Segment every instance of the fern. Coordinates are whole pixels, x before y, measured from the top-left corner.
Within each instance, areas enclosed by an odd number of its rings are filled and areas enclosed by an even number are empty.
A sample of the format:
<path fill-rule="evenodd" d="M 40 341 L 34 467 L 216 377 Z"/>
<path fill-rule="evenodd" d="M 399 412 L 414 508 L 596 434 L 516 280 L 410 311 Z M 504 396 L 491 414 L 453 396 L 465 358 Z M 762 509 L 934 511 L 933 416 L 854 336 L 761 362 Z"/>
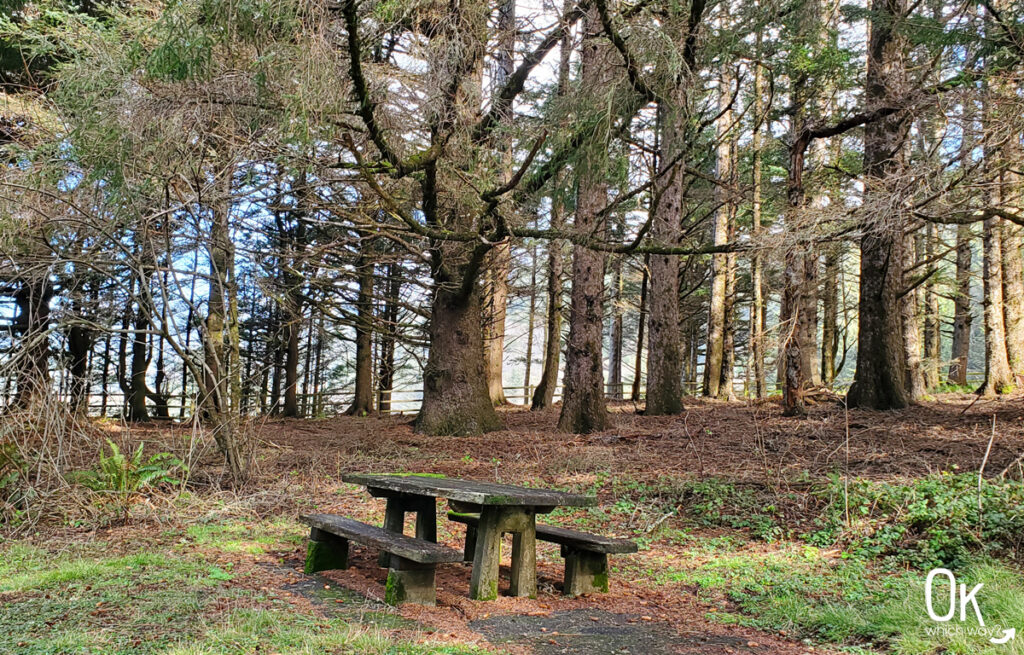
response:
<path fill-rule="evenodd" d="M 145 490 L 162 484 L 175 484 L 182 478 L 174 476 L 176 472 L 180 474 L 185 472 L 186 468 L 180 459 L 167 452 L 159 452 L 144 460 L 144 443 L 140 443 L 132 453 L 126 454 L 112 441 L 107 439 L 109 454 L 101 449 L 97 468 L 80 472 L 73 477 L 75 481 L 98 493 L 108 494 L 126 517 L 131 506 Z"/>

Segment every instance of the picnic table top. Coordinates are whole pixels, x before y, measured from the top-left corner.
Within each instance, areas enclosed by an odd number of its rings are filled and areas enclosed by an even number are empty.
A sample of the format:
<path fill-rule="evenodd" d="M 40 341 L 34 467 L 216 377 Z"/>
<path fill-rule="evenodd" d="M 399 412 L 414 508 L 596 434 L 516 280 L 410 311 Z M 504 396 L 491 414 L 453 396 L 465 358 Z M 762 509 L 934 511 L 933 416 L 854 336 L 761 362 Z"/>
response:
<path fill-rule="evenodd" d="M 342 477 L 345 482 L 388 491 L 440 498 L 479 505 L 552 507 L 557 506 L 592 506 L 597 504 L 597 497 L 551 490 L 539 489 L 494 483 L 421 475 L 382 474 L 349 474 Z"/>

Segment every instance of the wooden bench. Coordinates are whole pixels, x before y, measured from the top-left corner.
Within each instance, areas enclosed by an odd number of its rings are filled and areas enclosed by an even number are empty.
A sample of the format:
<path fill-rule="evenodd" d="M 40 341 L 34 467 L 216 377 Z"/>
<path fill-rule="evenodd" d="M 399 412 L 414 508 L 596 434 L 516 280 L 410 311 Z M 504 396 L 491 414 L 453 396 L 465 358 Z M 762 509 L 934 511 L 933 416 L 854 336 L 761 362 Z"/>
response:
<path fill-rule="evenodd" d="M 386 584 L 385 603 L 396 605 L 405 602 L 434 606 L 436 600 L 435 569 L 438 563 L 458 562 L 463 560 L 463 553 L 439 544 L 390 531 L 337 515 L 316 514 L 301 516 L 300 519 L 311 527 L 305 567 L 306 574 L 333 569 L 346 569 L 348 565 L 348 542 L 352 541 L 376 548 L 389 554 L 389 571 Z"/>
<path fill-rule="evenodd" d="M 635 542 L 625 539 L 606 537 L 554 526 L 537 523 L 536 528 L 536 539 L 559 544 L 561 548 L 561 554 L 565 559 L 565 568 L 563 593 L 572 596 L 595 592 L 605 592 L 609 591 L 608 568 L 608 554 L 636 553 L 638 548 Z M 479 521 L 479 515 L 470 513 L 448 512 L 448 519 L 467 525 L 465 552 L 470 553 L 475 547 L 477 525 Z"/>

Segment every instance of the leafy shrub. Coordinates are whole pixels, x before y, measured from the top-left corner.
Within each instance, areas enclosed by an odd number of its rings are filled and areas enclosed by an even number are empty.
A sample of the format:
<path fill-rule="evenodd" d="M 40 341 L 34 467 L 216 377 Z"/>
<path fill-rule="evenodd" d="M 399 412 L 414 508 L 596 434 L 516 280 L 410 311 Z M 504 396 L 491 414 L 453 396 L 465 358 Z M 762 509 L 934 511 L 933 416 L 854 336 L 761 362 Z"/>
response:
<path fill-rule="evenodd" d="M 170 453 L 164 452 L 157 453 L 144 460 L 144 444 L 140 443 L 132 454 L 123 453 L 115 443 L 108 439 L 109 455 L 101 448 L 97 469 L 78 472 L 72 479 L 96 492 L 107 494 L 125 515 L 144 489 L 162 484 L 172 484 L 180 481 L 180 477 L 175 477 L 174 472 L 184 470 L 183 462 Z"/>
<path fill-rule="evenodd" d="M 816 521 L 818 529 L 804 537 L 811 543 L 817 545 L 840 545 L 851 555 L 862 558 L 891 558 L 897 561 L 925 567 L 941 566 L 956 567 L 969 564 L 980 555 L 1019 558 L 1024 537 L 1024 483 L 1007 480 L 983 480 L 979 491 L 977 475 L 943 473 L 903 483 L 895 483 L 854 480 L 849 483 L 849 526 L 847 522 L 843 481 L 836 476 L 820 494 L 828 502 L 825 510 Z"/>

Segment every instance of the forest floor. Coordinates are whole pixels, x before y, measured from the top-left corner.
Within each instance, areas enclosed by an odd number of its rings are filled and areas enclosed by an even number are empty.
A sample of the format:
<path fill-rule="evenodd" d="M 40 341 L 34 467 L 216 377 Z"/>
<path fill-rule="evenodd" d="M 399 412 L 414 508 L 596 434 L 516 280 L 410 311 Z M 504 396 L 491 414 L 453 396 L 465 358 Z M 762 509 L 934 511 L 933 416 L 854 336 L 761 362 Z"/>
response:
<path fill-rule="evenodd" d="M 1024 628 L 1024 579 L 1015 563 L 986 556 L 957 569 L 960 580 L 987 584 L 981 603 L 988 626 L 941 632 L 927 615 L 921 590 L 926 561 L 864 556 L 864 543 L 900 554 L 906 536 L 887 542 L 834 539 L 836 516 L 853 526 L 858 511 L 872 518 L 880 497 L 871 491 L 951 476 L 984 474 L 1020 478 L 1024 445 L 1024 398 L 974 402 L 975 396 L 951 394 L 900 412 L 846 411 L 837 403 L 815 405 L 806 419 L 782 418 L 778 404 L 688 400 L 686 414 L 670 418 L 638 416 L 632 403 L 614 404 L 613 429 L 577 437 L 556 432 L 557 410 L 533 413 L 517 408 L 503 409 L 507 429 L 475 438 L 426 437 L 412 432 L 408 417 L 267 420 L 255 426 L 257 474 L 243 490 L 224 491 L 216 481 L 216 453 L 187 426 L 93 424 L 97 445 L 80 451 L 94 459 L 102 436 L 127 444 L 146 441 L 146 453 L 167 450 L 193 461 L 189 483 L 115 505 L 112 499 L 80 495 L 78 510 L 55 510 L 0 539 L 1 653 L 355 653 L 672 654 L 880 652 L 909 653 L 1024 653 L 1016 640 L 994 647 L 988 640 L 996 626 Z M 556 545 L 538 544 L 538 598 L 476 602 L 468 600 L 469 566 L 440 567 L 436 608 L 382 606 L 385 572 L 368 549 L 354 549 L 351 569 L 308 576 L 301 573 L 306 530 L 295 518 L 307 511 L 335 512 L 380 525 L 384 503 L 339 478 L 347 472 L 417 472 L 593 493 L 601 503 L 596 509 L 558 509 L 543 520 L 639 541 L 639 553 L 612 557 L 611 593 L 568 599 L 560 595 L 562 562 Z M 439 540 L 461 549 L 463 526 L 440 525 Z"/>

